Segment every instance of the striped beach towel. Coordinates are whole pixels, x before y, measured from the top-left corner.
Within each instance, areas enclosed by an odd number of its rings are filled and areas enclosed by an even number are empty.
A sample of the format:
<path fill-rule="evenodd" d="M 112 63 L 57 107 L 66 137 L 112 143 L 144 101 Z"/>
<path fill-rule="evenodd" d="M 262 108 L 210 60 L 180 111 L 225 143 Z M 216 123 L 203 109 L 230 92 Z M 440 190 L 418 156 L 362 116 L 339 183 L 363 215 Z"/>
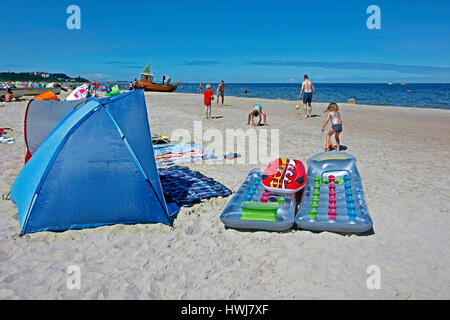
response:
<path fill-rule="evenodd" d="M 199 143 L 191 142 L 187 143 L 164 145 L 154 145 L 154 149 L 155 159 L 158 166 L 169 165 L 181 163 L 201 161 L 216 161 L 221 160 L 211 152 L 203 147 Z"/>

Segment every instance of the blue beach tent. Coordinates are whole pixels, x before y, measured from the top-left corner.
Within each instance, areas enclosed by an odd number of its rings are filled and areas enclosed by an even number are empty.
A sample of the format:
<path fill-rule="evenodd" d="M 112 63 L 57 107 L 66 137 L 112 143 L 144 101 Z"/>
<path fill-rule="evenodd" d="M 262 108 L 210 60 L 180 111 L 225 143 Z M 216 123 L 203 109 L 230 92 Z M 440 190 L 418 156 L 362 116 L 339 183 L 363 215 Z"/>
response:
<path fill-rule="evenodd" d="M 172 224 L 172 216 L 179 208 L 166 204 L 155 162 L 143 91 L 134 91 L 110 98 L 98 100 L 92 98 L 81 108 L 73 110 L 62 119 L 42 143 L 19 174 L 11 189 L 11 199 L 18 207 L 21 234 L 50 230 L 55 231 L 88 228 L 114 224 L 157 223 Z"/>

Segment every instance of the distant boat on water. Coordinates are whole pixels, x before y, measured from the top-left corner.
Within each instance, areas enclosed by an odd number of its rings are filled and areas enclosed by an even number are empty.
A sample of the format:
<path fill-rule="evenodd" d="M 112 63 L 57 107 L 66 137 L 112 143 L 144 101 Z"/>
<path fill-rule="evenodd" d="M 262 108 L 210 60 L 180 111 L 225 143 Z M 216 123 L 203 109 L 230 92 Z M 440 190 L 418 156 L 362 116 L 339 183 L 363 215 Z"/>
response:
<path fill-rule="evenodd" d="M 150 65 L 140 74 L 141 76 L 140 81 L 137 81 L 137 84 L 140 89 L 144 89 L 144 91 L 151 91 L 168 92 L 172 92 L 177 89 L 178 86 L 180 82 L 178 82 L 175 84 L 170 84 L 170 78 L 165 77 L 164 75 L 162 84 L 153 83 L 153 79 L 154 75 L 150 73 Z"/>

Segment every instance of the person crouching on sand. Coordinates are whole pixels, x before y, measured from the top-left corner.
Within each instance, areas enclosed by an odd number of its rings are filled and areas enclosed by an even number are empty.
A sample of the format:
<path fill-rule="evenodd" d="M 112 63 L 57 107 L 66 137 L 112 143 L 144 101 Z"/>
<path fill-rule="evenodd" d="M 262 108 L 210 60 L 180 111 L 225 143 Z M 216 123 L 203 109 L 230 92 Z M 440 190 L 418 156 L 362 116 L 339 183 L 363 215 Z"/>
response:
<path fill-rule="evenodd" d="M 331 127 L 327 134 L 326 139 L 325 147 L 324 148 L 327 152 L 330 148 L 330 140 L 332 135 L 334 134 L 336 139 L 337 151 L 340 151 L 340 140 L 339 138 L 342 131 L 342 122 L 343 124 L 342 118 L 339 112 L 339 106 L 335 103 L 330 103 L 326 110 L 323 112 L 325 113 L 327 112 L 328 114 L 324 124 L 323 125 L 321 131 L 324 132 L 325 127 L 330 120 L 331 122 Z"/>
<path fill-rule="evenodd" d="M 253 126 L 255 126 L 254 118 L 259 116 L 259 121 L 257 125 L 261 125 L 261 116 L 263 116 L 264 122 L 264 126 L 267 126 L 266 119 L 266 114 L 261 105 L 257 104 L 255 104 L 248 115 L 248 120 L 247 125 L 249 125 L 251 120 Z"/>
<path fill-rule="evenodd" d="M 214 96 L 212 90 L 211 91 L 211 86 L 212 85 L 208 84 L 206 85 L 206 89 L 203 94 L 204 94 L 204 104 L 206 108 L 205 111 L 206 119 L 211 119 L 211 101 L 214 100 Z"/>
<path fill-rule="evenodd" d="M 16 101 L 18 100 L 14 95 L 10 87 L 9 89 L 8 87 L 6 95 L 0 97 L 0 101 L 9 102 Z"/>

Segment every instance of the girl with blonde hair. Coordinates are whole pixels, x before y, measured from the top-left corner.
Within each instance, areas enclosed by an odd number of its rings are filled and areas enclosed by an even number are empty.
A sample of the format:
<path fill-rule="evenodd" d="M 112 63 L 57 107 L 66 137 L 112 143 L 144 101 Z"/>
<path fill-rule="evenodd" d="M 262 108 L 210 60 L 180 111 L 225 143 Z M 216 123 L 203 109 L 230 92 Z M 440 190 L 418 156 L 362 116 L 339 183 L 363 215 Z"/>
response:
<path fill-rule="evenodd" d="M 330 103 L 324 113 L 328 113 L 326 120 L 322 127 L 321 131 L 324 132 L 326 126 L 329 121 L 331 122 L 331 127 L 326 136 L 325 151 L 330 151 L 330 142 L 331 136 L 335 135 L 337 151 L 340 151 L 340 134 L 342 131 L 342 122 L 343 124 L 342 118 L 339 112 L 339 108 L 337 104 L 333 102 L 334 103 Z"/>

